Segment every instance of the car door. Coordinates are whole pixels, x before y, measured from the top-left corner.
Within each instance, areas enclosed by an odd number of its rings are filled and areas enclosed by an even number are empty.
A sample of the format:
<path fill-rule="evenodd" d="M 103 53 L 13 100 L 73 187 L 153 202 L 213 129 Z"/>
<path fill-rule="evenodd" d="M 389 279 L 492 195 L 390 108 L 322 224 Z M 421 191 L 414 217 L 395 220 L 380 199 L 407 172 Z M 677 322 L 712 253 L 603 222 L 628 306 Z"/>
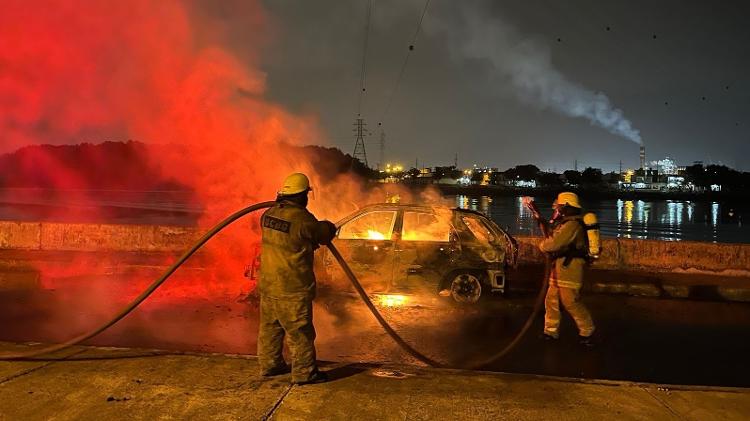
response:
<path fill-rule="evenodd" d="M 395 250 L 395 271 L 393 279 L 394 289 L 405 292 L 429 292 L 433 293 L 437 290 L 438 284 L 453 261 L 451 237 L 453 233 L 450 212 L 434 212 L 408 209 L 403 212 L 400 234 L 396 242 Z"/>
<path fill-rule="evenodd" d="M 393 239 L 398 210 L 381 210 L 377 209 L 363 212 L 346 221 L 339 227 L 336 237 L 333 242 L 349 265 L 365 289 L 369 292 L 387 292 L 391 283 L 393 272 L 394 246 Z M 334 280 L 348 283 L 343 272 L 335 263 L 331 271 Z"/>

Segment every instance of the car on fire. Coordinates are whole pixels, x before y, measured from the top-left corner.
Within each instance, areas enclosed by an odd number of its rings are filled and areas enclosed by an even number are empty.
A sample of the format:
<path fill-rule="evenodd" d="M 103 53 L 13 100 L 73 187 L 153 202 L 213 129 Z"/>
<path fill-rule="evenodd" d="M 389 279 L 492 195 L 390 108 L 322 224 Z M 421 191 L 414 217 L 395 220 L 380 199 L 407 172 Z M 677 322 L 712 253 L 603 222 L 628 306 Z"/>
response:
<path fill-rule="evenodd" d="M 518 245 L 515 239 L 486 216 L 476 211 L 440 206 L 400 204 L 377 204 L 367 206 L 340 220 L 336 225 L 338 229 L 333 243 L 341 253 L 368 292 L 375 294 L 416 294 L 425 292 L 451 298 L 460 303 L 476 303 L 483 293 L 494 292 L 504 293 L 507 289 L 506 270 L 516 264 Z M 344 274 L 327 248 L 323 247 L 316 255 L 316 270 L 321 284 L 346 282 Z"/>

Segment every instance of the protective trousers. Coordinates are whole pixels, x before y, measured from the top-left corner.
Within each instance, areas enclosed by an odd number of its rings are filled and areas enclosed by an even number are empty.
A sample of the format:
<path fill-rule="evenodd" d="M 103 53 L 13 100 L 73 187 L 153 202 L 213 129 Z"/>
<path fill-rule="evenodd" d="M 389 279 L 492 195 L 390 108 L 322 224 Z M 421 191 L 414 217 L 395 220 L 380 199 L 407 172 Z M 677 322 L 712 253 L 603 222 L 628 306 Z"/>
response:
<path fill-rule="evenodd" d="M 304 298 L 290 299 L 276 299 L 261 296 L 260 311 L 260 322 L 258 340 L 258 357 L 262 375 L 276 368 L 284 367 L 285 363 L 282 353 L 284 338 L 286 334 L 292 365 L 292 382 L 306 382 L 317 369 L 314 342 L 316 335 L 313 323 L 312 300 Z"/>
<path fill-rule="evenodd" d="M 595 327 L 590 313 L 586 307 L 580 300 L 580 288 L 574 288 L 560 287 L 554 282 L 550 282 L 547 292 L 545 302 L 545 320 L 544 333 L 555 338 L 559 337 L 559 327 L 561 319 L 560 302 L 575 321 L 579 331 L 579 335 L 583 337 L 588 337 L 593 334 Z"/>

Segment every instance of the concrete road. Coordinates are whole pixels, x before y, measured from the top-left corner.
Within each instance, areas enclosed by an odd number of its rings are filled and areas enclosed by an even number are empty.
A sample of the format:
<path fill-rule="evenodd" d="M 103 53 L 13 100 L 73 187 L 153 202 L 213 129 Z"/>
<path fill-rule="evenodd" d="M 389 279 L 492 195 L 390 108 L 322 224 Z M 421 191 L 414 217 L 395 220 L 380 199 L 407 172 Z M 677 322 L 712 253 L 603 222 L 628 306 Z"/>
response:
<path fill-rule="evenodd" d="M 257 377 L 256 358 L 218 355 L 181 355 L 138 350 L 89 348 L 76 347 L 57 355 L 70 357 L 64 361 L 0 362 L 0 420 L 78 420 L 85 419 L 134 420 L 208 419 L 217 420 L 252 420 L 263 419 L 296 420 L 322 419 L 413 420 L 443 419 L 590 420 L 610 419 L 627 420 L 744 420 L 750 411 L 750 393 L 747 389 L 671 387 L 623 382 L 592 382 L 568 379 L 471 371 L 426 369 L 410 366 L 389 366 L 357 364 L 330 364 L 323 366 L 333 379 L 327 384 L 290 387 L 288 375 L 265 379 Z M 0 343 L 0 353 L 25 348 L 14 344 Z"/>
<path fill-rule="evenodd" d="M 601 343 L 592 350 L 577 345 L 575 329 L 569 319 L 564 322 L 562 339 L 556 343 L 547 343 L 538 338 L 542 320 L 538 316 L 532 331 L 510 355 L 484 369 L 497 371 L 601 379 L 640 381 L 676 384 L 731 386 L 750 386 L 750 366 L 745 362 L 750 349 L 746 336 L 750 322 L 750 304 L 598 295 L 586 295 L 584 300 L 591 308 L 598 325 Z M 187 289 L 178 276 L 119 324 L 90 342 L 97 345 L 248 354 L 255 354 L 257 326 L 257 304 L 235 294 L 212 294 L 208 291 Z M 0 296 L 0 340 L 53 342 L 65 340 L 104 321 L 140 291 L 141 285 L 128 284 L 133 275 L 73 276 L 36 284 L 22 281 L 23 274 L 6 274 Z M 381 308 L 385 316 L 404 337 L 418 349 L 452 367 L 466 367 L 501 349 L 515 334 L 530 312 L 533 296 L 524 295 L 512 298 L 492 297 L 473 307 L 457 307 L 437 298 L 406 297 L 405 302 L 384 298 Z M 416 363 L 391 341 L 355 296 L 337 292 L 321 291 L 316 306 L 319 358 L 330 361 L 349 362 Z M 143 279 L 150 279 L 152 274 L 144 270 Z"/>

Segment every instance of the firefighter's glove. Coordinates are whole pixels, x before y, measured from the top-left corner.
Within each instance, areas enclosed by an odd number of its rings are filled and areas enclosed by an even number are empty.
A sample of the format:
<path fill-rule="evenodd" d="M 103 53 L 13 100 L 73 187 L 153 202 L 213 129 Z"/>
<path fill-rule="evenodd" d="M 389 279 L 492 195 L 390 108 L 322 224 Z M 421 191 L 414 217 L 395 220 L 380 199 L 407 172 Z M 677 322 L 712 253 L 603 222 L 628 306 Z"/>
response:
<path fill-rule="evenodd" d="M 323 238 L 322 244 L 330 244 L 336 234 L 337 228 L 333 222 L 326 220 L 321 222 L 325 225 L 326 234 Z"/>

